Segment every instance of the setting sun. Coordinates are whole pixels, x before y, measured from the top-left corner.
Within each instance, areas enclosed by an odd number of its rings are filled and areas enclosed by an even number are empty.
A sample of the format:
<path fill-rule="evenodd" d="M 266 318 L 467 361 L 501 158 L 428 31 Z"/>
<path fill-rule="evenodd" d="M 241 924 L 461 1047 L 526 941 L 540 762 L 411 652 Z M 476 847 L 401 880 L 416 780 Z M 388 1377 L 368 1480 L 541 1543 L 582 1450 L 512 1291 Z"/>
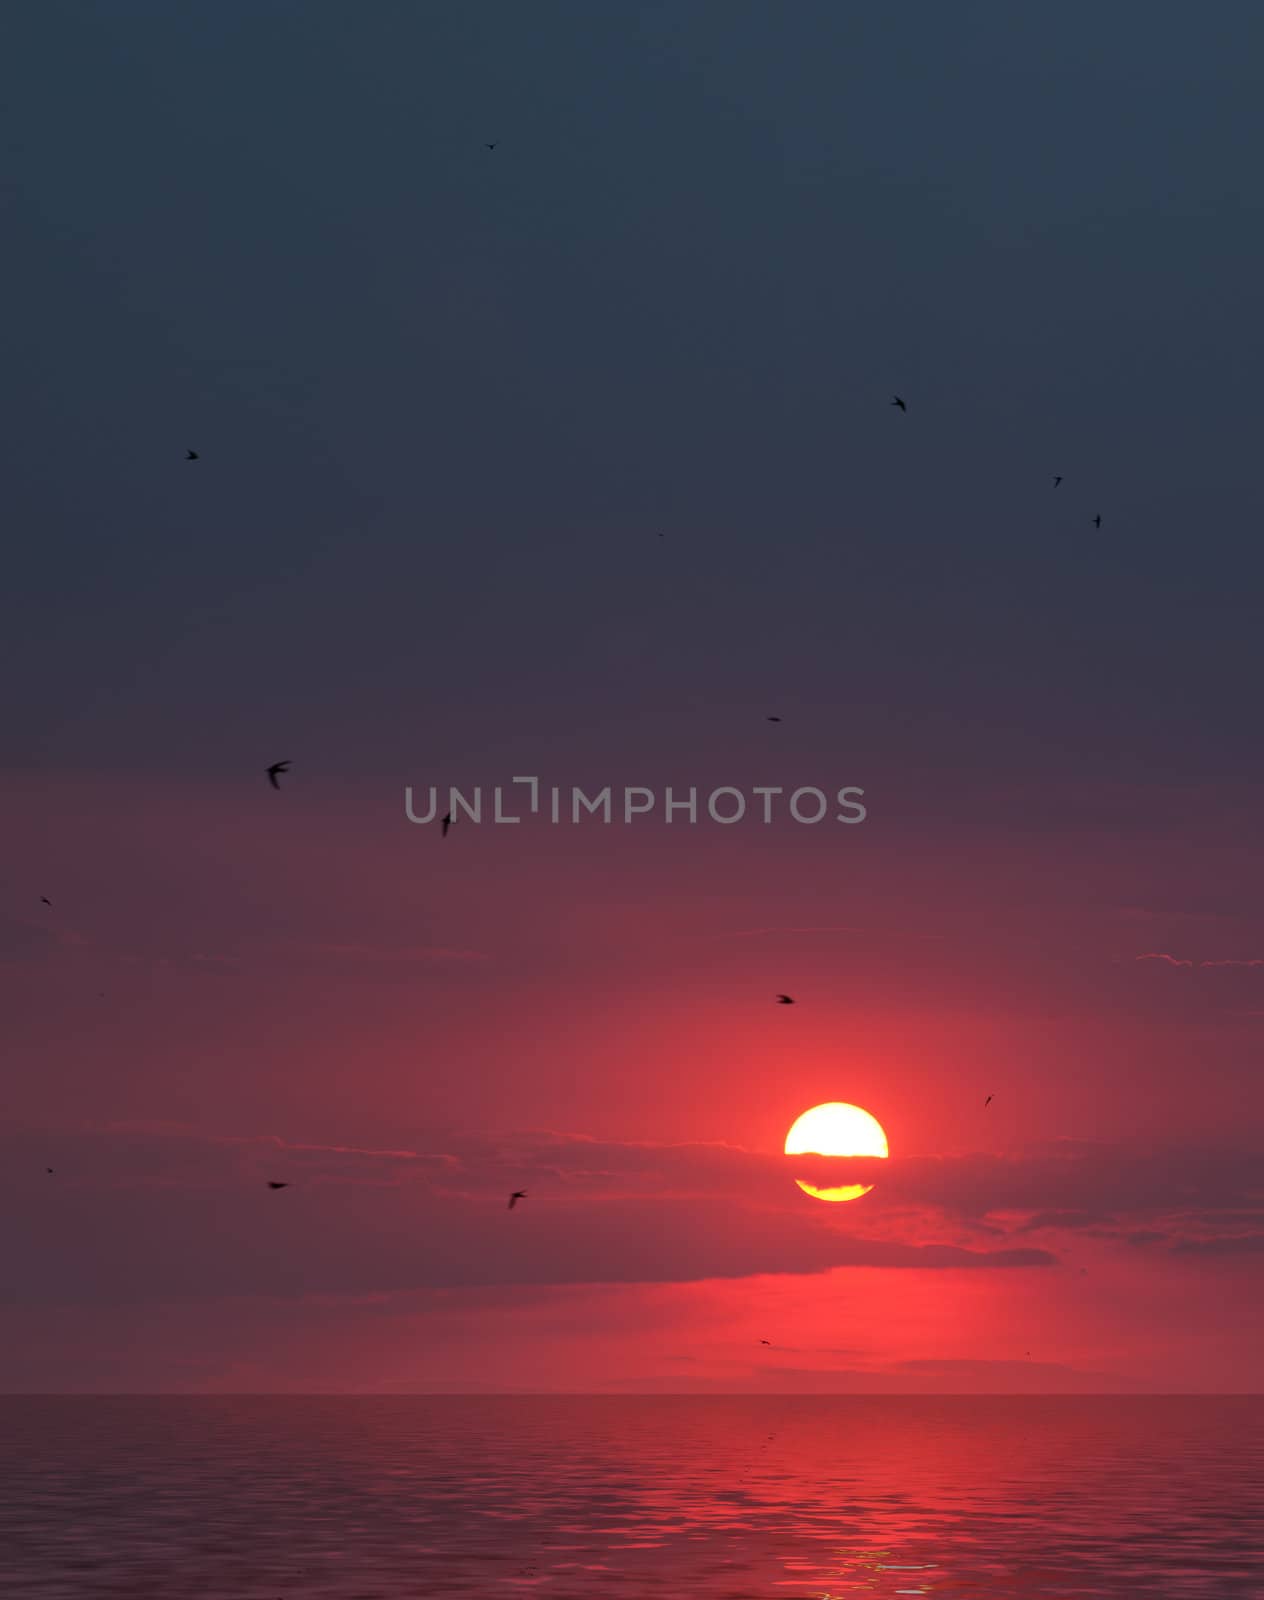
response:
<path fill-rule="evenodd" d="M 785 1151 L 786 1155 L 816 1154 L 826 1156 L 857 1156 L 886 1158 L 889 1153 L 887 1138 L 881 1125 L 870 1113 L 854 1105 L 838 1101 L 818 1105 L 804 1112 L 794 1123 L 786 1136 Z M 820 1199 L 833 1202 L 852 1200 L 868 1192 L 873 1186 L 856 1184 L 830 1188 L 819 1188 L 801 1179 L 795 1179 L 798 1186 L 806 1193 Z"/>

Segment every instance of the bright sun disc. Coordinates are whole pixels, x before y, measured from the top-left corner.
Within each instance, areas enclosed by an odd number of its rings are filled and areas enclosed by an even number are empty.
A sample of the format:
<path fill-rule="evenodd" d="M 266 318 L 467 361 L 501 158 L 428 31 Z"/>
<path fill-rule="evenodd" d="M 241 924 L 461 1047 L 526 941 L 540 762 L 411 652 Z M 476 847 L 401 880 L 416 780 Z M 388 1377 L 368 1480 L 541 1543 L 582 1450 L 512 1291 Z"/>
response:
<path fill-rule="evenodd" d="M 889 1157 L 889 1149 L 885 1132 L 880 1124 L 870 1113 L 855 1105 L 839 1102 L 829 1102 L 811 1108 L 797 1119 L 786 1136 L 785 1151 L 787 1155 L 814 1154 L 829 1156 Z M 855 1199 L 869 1191 L 873 1185 L 852 1185 L 823 1189 L 796 1178 L 797 1185 L 806 1193 L 820 1199 L 833 1202 Z"/>

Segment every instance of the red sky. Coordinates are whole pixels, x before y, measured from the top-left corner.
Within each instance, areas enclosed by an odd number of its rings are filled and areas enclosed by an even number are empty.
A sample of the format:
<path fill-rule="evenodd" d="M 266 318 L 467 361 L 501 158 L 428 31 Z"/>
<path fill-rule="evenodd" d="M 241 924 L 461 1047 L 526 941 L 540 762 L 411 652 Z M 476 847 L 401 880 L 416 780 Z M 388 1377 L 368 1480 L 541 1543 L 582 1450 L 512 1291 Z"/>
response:
<path fill-rule="evenodd" d="M 1264 478 L 1259 469 L 1260 7 L 1217 7 L 1214 27 L 1175 7 L 1095 7 L 1089 28 L 1021 6 L 931 6 L 536 5 L 68 6 L 13 6 L 6 272 L 12 343 L 0 371 L 9 545 L 0 597 L 0 1051 L 3 1067 L 0 1389 L 1260 1388 L 1263 1211 L 1264 875 L 1259 724 Z M 865 823 L 411 827 L 404 785 L 503 785 L 521 773 L 564 785 L 864 787 Z M 823 1099 L 856 1101 L 885 1125 L 893 1155 L 872 1194 L 832 1212 L 796 1189 L 777 1154 L 795 1117 Z M 263 769 L 293 760 L 279 793 Z"/>
<path fill-rule="evenodd" d="M 0 1323 L 0 1387 L 15 1389 L 1249 1390 L 1260 1387 L 1263 1335 L 1260 1041 L 1264 1012 L 1259 870 L 1239 841 L 1244 810 L 1232 788 L 978 795 L 953 807 L 913 780 L 874 794 L 862 827 L 457 826 L 447 838 L 404 821 L 401 781 L 320 779 L 297 769 L 290 784 L 15 778 L 2 821 L 16 851 L 0 926 L 8 1095 L 3 1172 L 12 1242 Z M 826 1098 L 861 1103 L 884 1123 L 893 1153 L 872 1194 L 831 1207 L 800 1194 L 778 1152 L 792 1119 Z M 1148 822 L 1121 835 L 1113 814 L 1133 802 Z"/>

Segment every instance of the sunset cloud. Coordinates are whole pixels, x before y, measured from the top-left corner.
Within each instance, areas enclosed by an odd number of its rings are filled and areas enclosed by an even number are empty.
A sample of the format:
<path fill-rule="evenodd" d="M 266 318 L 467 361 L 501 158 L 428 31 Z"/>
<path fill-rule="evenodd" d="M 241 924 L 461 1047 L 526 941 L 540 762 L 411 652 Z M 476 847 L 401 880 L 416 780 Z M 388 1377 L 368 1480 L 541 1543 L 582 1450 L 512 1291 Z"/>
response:
<path fill-rule="evenodd" d="M 181 1188 L 265 1171 L 325 1183 L 441 1182 L 446 1193 L 472 1200 L 498 1198 L 507 1183 L 544 1185 L 554 1201 L 593 1203 L 629 1198 L 730 1200 L 753 1208 L 803 1210 L 803 1199 L 790 1180 L 801 1176 L 825 1186 L 842 1182 L 872 1183 L 863 1214 L 917 1204 L 973 1220 L 1025 1214 L 1022 1227 L 1083 1227 L 1119 1215 L 1183 1208 L 1215 1211 L 1252 1206 L 1264 1197 L 1264 1156 L 1251 1150 L 1205 1150 L 1057 1141 L 1018 1154 L 896 1155 L 887 1159 L 809 1156 L 797 1158 L 717 1142 L 665 1143 L 607 1140 L 543 1130 L 497 1135 L 447 1135 L 444 1149 L 380 1148 L 294 1142 L 273 1134 L 210 1136 L 179 1124 L 131 1122 L 49 1135 L 47 1147 L 69 1150 L 67 1178 L 112 1187 L 159 1180 Z M 856 1208 L 829 1208 L 825 1216 L 851 1219 Z"/>
<path fill-rule="evenodd" d="M 551 1132 L 449 1138 L 444 1149 L 376 1149 L 290 1142 L 274 1135 L 208 1137 L 179 1127 L 131 1125 L 46 1138 L 35 1163 L 29 1135 L 4 1149 L 8 1201 L 44 1183 L 27 1248 L 18 1250 L 6 1293 L 79 1297 L 400 1292 L 428 1288 L 607 1282 L 680 1282 L 771 1274 L 816 1274 L 840 1268 L 938 1271 L 1049 1268 L 1059 1261 L 1057 1237 L 1086 1233 L 1120 1243 L 1147 1227 L 1162 1245 L 1190 1254 L 1231 1255 L 1253 1250 L 1242 1225 L 1264 1198 L 1264 1162 L 1253 1153 L 1148 1151 L 1078 1144 L 1014 1156 L 908 1157 L 841 1165 L 872 1177 L 877 1187 L 860 1202 L 836 1207 L 806 1200 L 794 1185 L 789 1160 L 725 1145 L 620 1143 Z M 1044 1234 L 1055 1248 L 1006 1243 L 1006 1234 Z M 529 1198 L 510 1218 L 504 1200 L 511 1188 L 526 1188 Z M 44 1159 L 57 1170 L 55 1187 L 42 1174 Z M 267 1191 L 266 1179 L 290 1184 L 282 1194 Z"/>

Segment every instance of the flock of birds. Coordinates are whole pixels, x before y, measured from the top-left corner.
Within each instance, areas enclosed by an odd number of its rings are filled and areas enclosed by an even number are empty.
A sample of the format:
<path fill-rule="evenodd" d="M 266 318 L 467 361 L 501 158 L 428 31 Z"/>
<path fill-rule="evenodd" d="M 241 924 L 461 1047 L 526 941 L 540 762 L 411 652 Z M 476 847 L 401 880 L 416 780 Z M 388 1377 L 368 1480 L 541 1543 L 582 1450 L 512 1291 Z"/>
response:
<path fill-rule="evenodd" d="M 890 405 L 899 409 L 906 414 L 908 410 L 906 402 L 902 397 L 897 395 L 892 398 Z M 1064 475 L 1056 473 L 1053 477 L 1053 488 L 1058 488 L 1064 480 Z M 1097 513 L 1091 520 L 1096 529 L 1100 529 L 1102 522 L 1101 514 Z M 781 720 L 772 718 L 768 720 Z"/>
<path fill-rule="evenodd" d="M 272 788 L 279 791 L 281 787 L 279 779 L 290 771 L 292 762 L 287 759 L 271 763 L 265 770 L 268 781 Z M 513 1211 L 518 1201 L 528 1198 L 526 1191 L 517 1190 L 510 1194 L 507 1208 Z M 454 821 L 450 809 L 441 820 L 441 837 L 446 837 Z M 905 414 L 908 410 L 907 402 L 900 396 L 894 395 L 890 404 Z M 796 1004 L 794 998 L 787 994 L 777 994 L 776 1004 L 787 1006 Z M 270 1190 L 277 1191 L 290 1187 L 289 1183 L 269 1180 L 267 1186 Z M 201 459 L 199 452 L 190 447 L 186 449 L 185 461 L 193 462 Z M 1064 480 L 1062 473 L 1053 476 L 1053 488 L 1059 487 Z M 782 723 L 781 715 L 768 715 L 766 721 L 773 723 Z M 1102 518 L 1099 512 L 1092 519 L 1093 525 L 1100 530 Z M 53 904 L 46 896 L 40 896 L 41 903 L 51 909 Z M 482 147 L 490 152 L 497 148 L 496 143 L 487 143 Z M 984 1103 L 985 1110 L 992 1103 L 993 1095 L 989 1094 Z M 48 1175 L 53 1175 L 54 1169 L 50 1167 L 45 1169 Z M 769 1344 L 768 1340 L 760 1340 L 761 1344 Z"/>
<path fill-rule="evenodd" d="M 289 759 L 271 763 L 264 771 L 271 788 L 279 791 L 281 787 L 279 778 L 287 773 L 292 764 Z M 270 1191 L 278 1191 L 290 1187 L 289 1182 L 269 1180 L 266 1185 Z M 513 1209 L 518 1200 L 527 1198 L 527 1191 L 515 1191 L 509 1198 L 509 1209 Z M 452 816 L 450 810 L 442 820 L 441 833 L 445 838 L 452 823 Z M 40 895 L 40 903 L 52 910 L 52 901 L 46 896 Z M 188 450 L 186 459 L 193 460 L 200 459 L 196 451 Z M 46 1166 L 46 1174 L 50 1176 L 55 1175 L 55 1169 Z"/>

